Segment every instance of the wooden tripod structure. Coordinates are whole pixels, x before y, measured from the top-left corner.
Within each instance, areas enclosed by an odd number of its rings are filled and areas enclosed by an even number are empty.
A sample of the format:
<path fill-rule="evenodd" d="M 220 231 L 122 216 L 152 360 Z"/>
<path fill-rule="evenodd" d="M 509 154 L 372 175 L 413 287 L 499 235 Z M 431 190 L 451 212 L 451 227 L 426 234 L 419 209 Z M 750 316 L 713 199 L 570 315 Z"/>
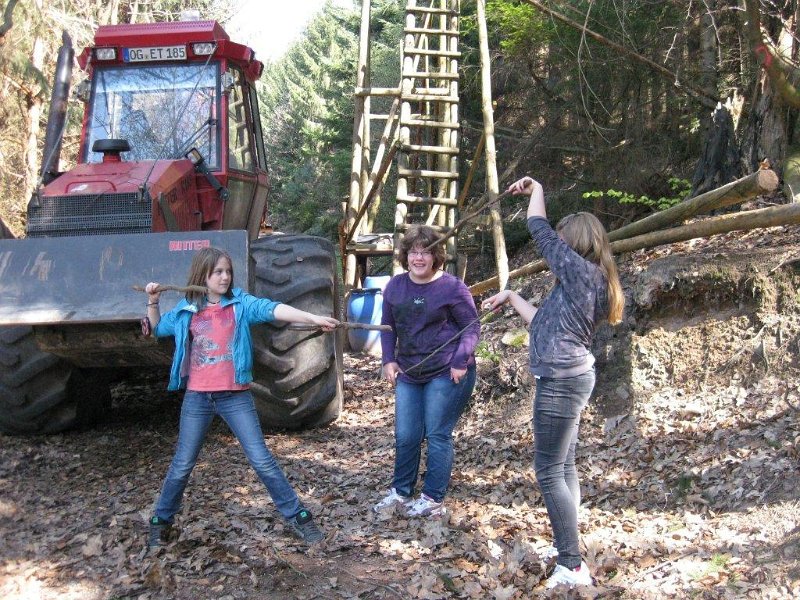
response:
<path fill-rule="evenodd" d="M 443 233 L 455 225 L 458 205 L 459 109 L 458 83 L 460 54 L 458 50 L 460 0 L 407 0 L 401 55 L 401 79 L 397 88 L 374 88 L 370 86 L 369 68 L 370 40 L 370 0 L 364 0 L 362 7 L 358 70 L 355 97 L 352 168 L 349 197 L 345 206 L 345 218 L 339 235 L 343 259 L 345 291 L 359 286 L 369 257 L 391 256 L 409 227 L 414 224 L 428 224 Z M 372 221 L 382 188 L 394 165 L 397 184 L 394 230 L 386 233 L 372 232 Z M 387 115 L 371 115 L 371 98 L 390 97 L 394 100 Z M 371 149 L 371 122 L 383 119 L 385 124 L 379 145 L 373 156 Z M 455 273 L 457 256 L 455 237 L 447 239 L 447 269 Z M 399 264 L 394 264 L 394 272 L 401 271 Z"/>

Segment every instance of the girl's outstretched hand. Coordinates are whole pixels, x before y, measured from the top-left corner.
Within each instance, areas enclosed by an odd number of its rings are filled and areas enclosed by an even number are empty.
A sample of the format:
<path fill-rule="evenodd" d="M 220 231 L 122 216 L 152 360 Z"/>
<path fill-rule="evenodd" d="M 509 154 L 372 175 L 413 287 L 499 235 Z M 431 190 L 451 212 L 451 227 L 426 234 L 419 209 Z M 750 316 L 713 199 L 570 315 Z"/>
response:
<path fill-rule="evenodd" d="M 507 191 L 515 195 L 529 195 L 533 193 L 536 182 L 532 177 L 525 176 L 511 184 L 507 189 Z"/>
<path fill-rule="evenodd" d="M 321 327 L 324 331 L 329 332 L 335 330 L 340 323 L 337 319 L 330 317 L 325 316 L 313 315 L 313 324 Z"/>
<path fill-rule="evenodd" d="M 484 300 L 481 304 L 482 309 L 487 310 L 492 310 L 496 312 L 499 312 L 505 304 L 510 300 L 511 290 L 506 289 Z"/>
<path fill-rule="evenodd" d="M 145 291 L 148 295 L 148 302 L 155 303 L 159 302 L 160 296 L 160 292 L 156 291 L 160 284 L 156 282 L 149 282 L 145 287 Z"/>

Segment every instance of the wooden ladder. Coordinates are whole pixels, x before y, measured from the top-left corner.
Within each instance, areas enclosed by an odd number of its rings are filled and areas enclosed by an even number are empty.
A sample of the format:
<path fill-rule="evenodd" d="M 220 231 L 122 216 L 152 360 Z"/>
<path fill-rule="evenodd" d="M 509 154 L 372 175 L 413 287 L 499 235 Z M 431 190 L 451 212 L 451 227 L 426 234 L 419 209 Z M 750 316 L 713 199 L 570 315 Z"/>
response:
<path fill-rule="evenodd" d="M 407 0 L 401 55 L 402 72 L 398 88 L 372 88 L 369 84 L 369 0 L 363 0 L 358 79 L 355 93 L 354 148 L 350 195 L 341 234 L 341 248 L 344 258 L 344 282 L 346 291 L 359 284 L 367 259 L 374 256 L 391 256 L 411 224 L 427 224 L 442 232 L 455 226 L 458 205 L 459 105 L 459 26 L 460 0 Z M 363 216 L 383 184 L 392 161 L 396 162 L 397 183 L 394 231 L 389 233 L 366 232 Z M 373 158 L 369 149 L 369 122 L 376 117 L 369 114 L 369 97 L 395 97 L 395 102 L 386 118 L 386 127 L 376 154 Z M 447 270 L 456 272 L 456 242 L 454 236 L 447 241 Z M 395 273 L 403 270 L 396 262 L 393 268 Z"/>
<path fill-rule="evenodd" d="M 459 143 L 459 22 L 460 0 L 408 0 L 401 57 L 400 111 L 397 183 L 394 242 L 396 248 L 411 224 L 426 224 L 444 232 L 456 223 Z M 455 236 L 447 240 L 448 270 L 454 273 L 456 255 Z"/>

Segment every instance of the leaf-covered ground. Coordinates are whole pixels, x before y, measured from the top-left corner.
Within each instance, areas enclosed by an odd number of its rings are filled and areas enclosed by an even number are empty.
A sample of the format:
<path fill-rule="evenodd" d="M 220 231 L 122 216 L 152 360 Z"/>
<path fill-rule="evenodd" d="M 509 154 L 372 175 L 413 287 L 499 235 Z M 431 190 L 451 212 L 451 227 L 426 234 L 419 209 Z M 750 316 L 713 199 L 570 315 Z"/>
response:
<path fill-rule="evenodd" d="M 157 554 L 144 552 L 146 521 L 172 454 L 180 397 L 163 392 L 163 377 L 130 381 L 116 389 L 113 419 L 90 431 L 35 438 L 0 437 L 0 599 L 86 599 L 120 598 L 251 599 L 447 598 L 510 599 L 565 596 L 561 589 L 547 595 L 541 584 L 548 566 L 538 556 L 551 542 L 548 520 L 532 472 L 531 406 L 525 352 L 515 333 L 520 321 L 505 317 L 485 327 L 480 379 L 472 405 L 457 429 L 455 469 L 448 504 L 451 513 L 444 520 L 409 520 L 398 514 L 379 516 L 369 510 L 390 484 L 392 465 L 392 388 L 378 378 L 379 360 L 361 356 L 346 357 L 346 406 L 341 419 L 326 429 L 268 436 L 268 443 L 329 537 L 321 547 L 308 550 L 289 536 L 231 434 L 218 422 L 212 429 L 189 487 L 179 520 L 180 536 Z M 578 461 L 583 483 L 582 544 L 597 585 L 570 594 L 583 598 L 800 598 L 800 351 L 796 289 L 785 291 L 795 304 L 764 294 L 766 304 L 737 311 L 724 305 L 711 315 L 644 314 L 638 307 L 630 338 L 629 379 L 642 381 L 618 393 L 636 395 L 628 416 L 609 418 L 602 402 L 589 405 L 582 424 Z M 627 290 L 637 287 L 632 277 L 664 252 L 630 257 L 623 267 Z M 736 238 L 748 252 L 778 239 L 772 233 Z M 795 270 L 799 245 L 788 251 L 774 251 L 774 262 Z M 709 283 L 689 267 L 692 291 Z M 689 304 L 720 298 L 716 286 L 702 299 L 688 297 Z M 690 256 L 704 249 L 692 244 L 672 249 Z M 704 256 L 727 252 L 724 241 Z M 762 281 L 747 269 L 740 281 Z M 762 268 L 774 280 L 779 272 Z"/>
<path fill-rule="evenodd" d="M 474 403 L 458 430 L 455 471 L 448 503 L 452 513 L 444 520 L 408 520 L 399 515 L 378 517 L 368 510 L 389 483 L 392 452 L 391 390 L 376 378 L 376 359 L 349 357 L 347 377 L 349 400 L 344 416 L 332 427 L 312 432 L 270 436 L 268 442 L 329 535 L 323 547 L 308 551 L 289 537 L 231 435 L 221 425 L 213 428 L 187 493 L 179 539 L 155 555 L 144 555 L 146 520 L 169 458 L 176 431 L 177 398 L 158 392 L 158 382 L 140 382 L 119 394 L 115 421 L 92 431 L 39 438 L 1 438 L 0 489 L 0 598 L 122 598 L 529 598 L 545 594 L 540 585 L 545 569 L 536 552 L 550 544 L 548 523 L 532 473 L 528 397 L 522 391 L 503 402 Z M 579 461 L 584 482 L 583 543 L 598 586 L 580 592 L 580 597 L 662 598 L 667 597 L 740 598 L 786 598 L 800 595 L 800 494 L 797 489 L 800 392 L 796 383 L 767 378 L 753 386 L 705 390 L 700 398 L 689 399 L 664 393 L 605 434 L 603 420 L 590 408 L 584 422 Z"/>

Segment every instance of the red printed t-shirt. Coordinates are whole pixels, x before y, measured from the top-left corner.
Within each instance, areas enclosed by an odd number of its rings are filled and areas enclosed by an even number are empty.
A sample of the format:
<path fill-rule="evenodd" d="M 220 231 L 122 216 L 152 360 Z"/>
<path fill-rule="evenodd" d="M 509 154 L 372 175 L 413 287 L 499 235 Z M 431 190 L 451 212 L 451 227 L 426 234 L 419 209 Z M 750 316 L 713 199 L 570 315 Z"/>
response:
<path fill-rule="evenodd" d="M 192 317 L 190 331 L 192 337 L 189 376 L 187 390 L 208 392 L 215 391 L 248 389 L 247 385 L 235 384 L 232 349 L 235 321 L 233 306 L 208 305 Z"/>

